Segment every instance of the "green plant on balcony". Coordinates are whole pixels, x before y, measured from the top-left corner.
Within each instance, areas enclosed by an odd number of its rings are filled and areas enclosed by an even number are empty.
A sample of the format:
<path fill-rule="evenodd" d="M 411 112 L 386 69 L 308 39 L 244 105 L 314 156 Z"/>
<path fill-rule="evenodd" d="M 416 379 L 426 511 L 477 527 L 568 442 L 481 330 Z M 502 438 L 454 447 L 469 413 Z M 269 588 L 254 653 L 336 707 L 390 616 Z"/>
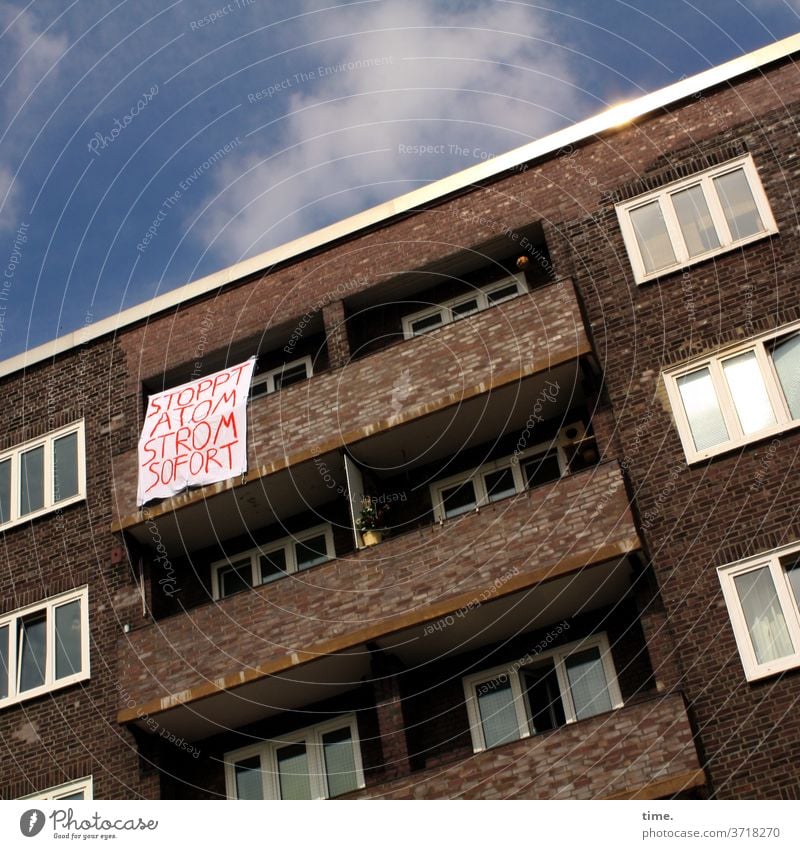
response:
<path fill-rule="evenodd" d="M 360 532 L 364 546 L 373 546 L 381 542 L 385 531 L 385 517 L 389 510 L 389 506 L 377 498 L 364 496 L 361 502 L 361 511 L 355 522 L 356 529 Z"/>

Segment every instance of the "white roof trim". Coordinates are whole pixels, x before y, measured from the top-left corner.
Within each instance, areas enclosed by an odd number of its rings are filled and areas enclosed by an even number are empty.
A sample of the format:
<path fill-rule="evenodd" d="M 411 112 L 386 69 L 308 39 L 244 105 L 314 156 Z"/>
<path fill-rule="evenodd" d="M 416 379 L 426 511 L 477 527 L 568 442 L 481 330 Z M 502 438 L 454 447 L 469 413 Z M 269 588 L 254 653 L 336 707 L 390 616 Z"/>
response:
<path fill-rule="evenodd" d="M 617 105 L 589 118 L 537 140 L 386 202 L 168 292 L 0 362 L 0 377 L 40 362 L 214 290 L 220 287 L 380 222 L 502 173 L 532 159 L 537 159 L 618 126 L 626 124 L 655 110 L 800 51 L 799 33 L 643 96 Z"/>

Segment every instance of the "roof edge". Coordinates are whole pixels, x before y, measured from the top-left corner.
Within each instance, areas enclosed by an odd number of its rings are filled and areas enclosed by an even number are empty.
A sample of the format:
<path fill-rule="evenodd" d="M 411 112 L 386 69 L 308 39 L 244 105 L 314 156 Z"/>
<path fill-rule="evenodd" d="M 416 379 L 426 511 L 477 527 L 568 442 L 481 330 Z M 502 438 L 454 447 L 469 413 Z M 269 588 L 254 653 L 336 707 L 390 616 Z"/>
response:
<path fill-rule="evenodd" d="M 645 95 L 609 108 L 587 119 L 366 210 L 172 290 L 0 362 L 0 377 L 7 376 L 123 328 L 277 264 L 290 260 L 371 226 L 503 173 L 533 159 L 539 159 L 559 150 L 630 122 L 660 108 L 789 56 L 800 50 L 800 33 L 798 33 Z"/>

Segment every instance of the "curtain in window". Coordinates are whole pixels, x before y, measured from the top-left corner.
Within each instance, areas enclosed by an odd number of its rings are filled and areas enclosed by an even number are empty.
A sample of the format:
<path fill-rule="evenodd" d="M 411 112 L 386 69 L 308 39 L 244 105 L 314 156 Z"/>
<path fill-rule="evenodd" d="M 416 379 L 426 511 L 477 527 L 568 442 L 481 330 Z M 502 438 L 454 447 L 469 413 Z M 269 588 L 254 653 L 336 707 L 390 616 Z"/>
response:
<path fill-rule="evenodd" d="M 649 273 L 674 264 L 676 259 L 660 206 L 659 201 L 653 201 L 635 209 L 630 212 L 630 218 L 639 247 L 645 269 Z"/>
<path fill-rule="evenodd" d="M 713 179 L 731 234 L 733 241 L 764 231 L 764 226 L 756 206 L 748 181 L 743 169 L 739 169 Z"/>
<path fill-rule="evenodd" d="M 334 797 L 356 789 L 358 785 L 351 732 L 349 728 L 341 728 L 323 735 L 322 742 L 329 797 Z"/>
<path fill-rule="evenodd" d="M 781 387 L 787 402 L 792 419 L 800 419 L 800 334 L 795 334 L 776 343 L 772 351 L 772 357 Z"/>
<path fill-rule="evenodd" d="M 732 396 L 737 414 L 744 434 L 756 433 L 774 424 L 776 420 L 767 392 L 763 376 L 754 351 L 750 351 L 723 361 L 722 368 Z"/>
<path fill-rule="evenodd" d="M 10 476 L 11 470 L 11 461 L 7 460 L 0 463 L 0 524 L 10 520 L 11 512 L 11 480 Z"/>
<path fill-rule="evenodd" d="M 766 566 L 734 577 L 734 581 L 757 661 L 761 664 L 792 654 L 793 648 L 784 617 L 769 568 Z"/>
<path fill-rule="evenodd" d="M 263 794 L 260 757 L 256 756 L 236 763 L 234 767 L 237 799 L 244 800 L 263 800 Z"/>
<path fill-rule="evenodd" d="M 599 649 L 593 648 L 569 656 L 565 662 L 576 718 L 580 720 L 610 710 L 612 706 L 605 674 Z"/>
<path fill-rule="evenodd" d="M 81 603 L 79 599 L 60 606 L 55 609 L 55 678 L 60 679 L 80 672 L 82 667 L 81 636 Z"/>
<path fill-rule="evenodd" d="M 696 450 L 700 451 L 727 441 L 729 436 L 719 405 L 709 369 L 703 368 L 677 379 L 677 384 L 691 431 Z"/>
<path fill-rule="evenodd" d="M 65 436 L 55 440 L 53 444 L 53 498 L 56 503 L 75 495 L 79 492 L 78 479 L 78 433 L 70 433 Z"/>
<path fill-rule="evenodd" d="M 510 681 L 497 680 L 483 683 L 477 686 L 479 708 L 485 743 L 487 748 L 507 742 L 518 739 L 520 734 Z"/>
<path fill-rule="evenodd" d="M 312 798 L 309 772 L 308 757 L 305 744 L 299 743 L 290 745 L 280 748 L 277 752 L 278 771 L 280 784 L 280 799 L 296 799 L 303 800 Z"/>
<path fill-rule="evenodd" d="M 9 627 L 6 625 L 0 628 L 0 699 L 8 697 L 8 675 Z"/>
<path fill-rule="evenodd" d="M 42 685 L 45 681 L 46 655 L 46 618 L 44 614 L 36 614 L 19 621 L 17 638 L 19 647 L 19 691 L 22 692 Z"/>
<path fill-rule="evenodd" d="M 690 258 L 720 246 L 719 242 L 702 188 L 697 185 L 671 195 L 673 204 Z"/>

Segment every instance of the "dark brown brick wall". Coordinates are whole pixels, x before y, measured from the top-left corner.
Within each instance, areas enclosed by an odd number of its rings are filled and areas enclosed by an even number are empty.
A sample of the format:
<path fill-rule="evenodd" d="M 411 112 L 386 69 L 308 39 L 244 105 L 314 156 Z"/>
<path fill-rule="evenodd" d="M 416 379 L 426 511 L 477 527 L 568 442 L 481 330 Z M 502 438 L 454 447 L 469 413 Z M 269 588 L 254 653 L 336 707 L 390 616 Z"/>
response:
<path fill-rule="evenodd" d="M 756 684 L 746 683 L 716 573 L 717 565 L 800 538 L 797 508 L 800 484 L 794 471 L 800 449 L 800 432 L 795 430 L 691 467 L 687 465 L 660 377 L 662 368 L 799 317 L 800 263 L 796 199 L 800 162 L 797 70 L 787 66 L 768 75 L 690 102 L 681 112 L 651 120 L 546 166 L 542 178 L 581 197 L 582 215 L 565 209 L 550 222 L 554 262 L 573 265 L 576 283 L 585 304 L 617 424 L 622 464 L 630 479 L 664 603 L 663 624 L 672 631 L 677 660 L 674 684 L 683 688 L 694 709 L 708 762 L 712 794 L 722 798 L 749 797 L 775 798 L 797 790 L 800 776 L 792 755 L 800 736 L 796 707 L 800 691 L 800 670 Z M 691 169 L 743 150 L 751 152 L 780 230 L 780 234 L 638 287 L 634 284 L 609 192 L 626 187 L 623 164 L 632 172 L 659 175 L 665 167 Z M 654 621 L 651 639 L 660 644 Z"/>
<path fill-rule="evenodd" d="M 0 798 L 16 798 L 92 774 L 96 798 L 155 798 L 158 784 L 155 775 L 139 758 L 133 736 L 115 722 L 118 704 L 116 650 L 120 626 L 140 604 L 138 591 L 131 579 L 127 560 L 112 564 L 112 550 L 118 543 L 110 532 L 111 506 L 110 454 L 121 409 L 117 404 L 124 382 L 124 358 L 119 348 L 108 341 L 83 348 L 0 382 L 2 445 L 7 448 L 81 418 L 85 418 L 88 499 L 0 533 L 0 573 L 3 590 L 0 609 L 3 614 L 88 583 L 89 593 L 91 679 L 0 710 Z"/>

